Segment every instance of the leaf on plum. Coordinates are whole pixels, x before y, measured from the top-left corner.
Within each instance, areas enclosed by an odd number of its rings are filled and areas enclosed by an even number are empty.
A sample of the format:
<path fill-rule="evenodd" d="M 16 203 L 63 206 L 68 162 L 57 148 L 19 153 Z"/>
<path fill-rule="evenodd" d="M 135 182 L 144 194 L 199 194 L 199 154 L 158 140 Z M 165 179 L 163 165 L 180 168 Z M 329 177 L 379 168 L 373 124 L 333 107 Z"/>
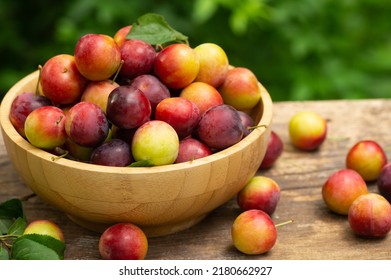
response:
<path fill-rule="evenodd" d="M 11 258 L 15 260 L 64 260 L 65 243 L 58 240 L 48 235 L 32 234 L 27 234 L 21 236 L 14 241 L 12 249 Z"/>
<path fill-rule="evenodd" d="M 139 160 L 141 161 L 136 161 L 130 164 L 129 167 L 151 167 L 155 165 L 149 160 Z"/>
<path fill-rule="evenodd" d="M 127 39 L 136 39 L 145 41 L 154 46 L 160 46 L 167 45 L 171 43 L 184 43 L 188 44 L 188 37 L 185 35 L 177 31 L 168 24 L 164 17 L 158 14 L 152 13 L 148 13 L 138 18 L 137 22 L 132 24 L 132 27 L 130 31 L 127 36 Z"/>

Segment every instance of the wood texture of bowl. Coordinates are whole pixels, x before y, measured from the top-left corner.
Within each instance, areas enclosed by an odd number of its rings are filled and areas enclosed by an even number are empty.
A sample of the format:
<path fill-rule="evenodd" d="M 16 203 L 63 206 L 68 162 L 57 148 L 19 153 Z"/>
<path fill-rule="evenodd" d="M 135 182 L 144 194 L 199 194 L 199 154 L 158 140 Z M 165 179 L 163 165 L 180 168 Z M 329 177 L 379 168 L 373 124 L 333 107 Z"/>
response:
<path fill-rule="evenodd" d="M 62 158 L 54 160 L 52 154 L 34 147 L 18 134 L 9 120 L 9 114 L 12 101 L 18 94 L 35 90 L 39 72 L 36 71 L 20 80 L 11 88 L 2 101 L 0 109 L 0 120 L 3 137 L 9 158 L 26 185 L 42 199 L 65 213 L 76 223 L 92 230 L 101 232 L 110 225 L 119 222 L 129 222 L 139 225 L 148 236 L 165 235 L 186 229 L 200 221 L 209 213 L 233 197 L 256 172 L 264 156 L 269 138 L 272 115 L 272 101 L 266 89 L 261 84 L 262 99 L 251 114 L 260 127 L 253 130 L 248 136 L 238 143 L 224 150 L 207 157 L 184 163 L 152 167 L 109 167 L 89 164 Z"/>

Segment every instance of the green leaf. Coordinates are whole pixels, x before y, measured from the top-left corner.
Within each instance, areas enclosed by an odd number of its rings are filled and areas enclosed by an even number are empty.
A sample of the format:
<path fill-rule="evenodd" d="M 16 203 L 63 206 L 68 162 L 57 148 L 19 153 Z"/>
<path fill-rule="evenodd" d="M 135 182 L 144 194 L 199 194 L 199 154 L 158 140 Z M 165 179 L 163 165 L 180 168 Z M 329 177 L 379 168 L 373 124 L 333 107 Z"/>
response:
<path fill-rule="evenodd" d="M 0 243 L 0 260 L 9 260 L 9 253 L 7 249 L 3 246 Z"/>
<path fill-rule="evenodd" d="M 181 33 L 177 31 L 168 24 L 164 17 L 158 14 L 148 13 L 138 18 L 137 22 L 132 24 L 132 27 L 130 31 L 127 36 L 128 39 L 136 39 L 145 41 L 152 45 L 157 46 L 161 45 L 161 46 L 170 44 L 171 43 L 184 43 L 188 44 L 188 37 Z"/>
<path fill-rule="evenodd" d="M 10 219 L 0 218 L 0 235 L 7 234 L 9 228 L 13 223 L 13 219 Z"/>
<path fill-rule="evenodd" d="M 4 234 L 8 233 L 9 227 L 13 224 L 16 219 L 20 217 L 24 218 L 24 216 L 22 204 L 21 200 L 17 199 L 11 199 L 9 200 L 4 202 L 0 204 L 0 234 Z"/>
<path fill-rule="evenodd" d="M 14 241 L 12 249 L 11 258 L 17 260 L 60 260 L 64 259 L 65 243 L 58 240 L 48 235 L 32 234 L 26 234 L 18 238 Z"/>
<path fill-rule="evenodd" d="M 23 209 L 21 200 L 17 199 L 11 199 L 9 200 L 4 202 L 0 204 L 0 218 L 7 217 L 12 217 L 14 218 L 23 217 Z"/>
<path fill-rule="evenodd" d="M 25 229 L 27 225 L 27 222 L 25 218 L 19 217 L 18 217 L 13 224 L 9 227 L 8 232 L 9 235 L 21 235 L 23 234 Z"/>
<path fill-rule="evenodd" d="M 130 164 L 129 167 L 151 167 L 155 165 L 149 160 L 139 160 L 141 161 L 137 161 Z"/>

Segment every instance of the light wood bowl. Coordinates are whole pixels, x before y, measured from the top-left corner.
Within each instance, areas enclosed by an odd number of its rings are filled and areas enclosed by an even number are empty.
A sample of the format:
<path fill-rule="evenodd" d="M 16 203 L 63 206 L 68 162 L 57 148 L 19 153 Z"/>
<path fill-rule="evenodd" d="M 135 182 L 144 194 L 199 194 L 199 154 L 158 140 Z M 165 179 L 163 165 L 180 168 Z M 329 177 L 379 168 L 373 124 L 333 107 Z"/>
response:
<path fill-rule="evenodd" d="M 204 158 L 184 163 L 152 167 L 108 167 L 79 162 L 63 158 L 54 160 L 52 154 L 34 147 L 18 134 L 9 120 L 11 103 L 17 95 L 27 91 L 35 91 L 38 75 L 37 70 L 17 82 L 8 92 L 2 101 L 0 109 L 0 118 L 3 137 L 8 155 L 16 170 L 27 186 L 42 199 L 67 214 L 75 223 L 92 230 L 101 232 L 110 225 L 119 222 L 131 222 L 141 227 L 148 236 L 159 236 L 174 233 L 188 228 L 202 220 L 206 215 L 232 198 L 256 173 L 265 153 L 271 129 L 272 111 L 272 100 L 266 89 L 260 84 L 262 99 L 251 114 L 260 127 L 253 130 L 248 136 L 238 143 L 224 150 Z"/>

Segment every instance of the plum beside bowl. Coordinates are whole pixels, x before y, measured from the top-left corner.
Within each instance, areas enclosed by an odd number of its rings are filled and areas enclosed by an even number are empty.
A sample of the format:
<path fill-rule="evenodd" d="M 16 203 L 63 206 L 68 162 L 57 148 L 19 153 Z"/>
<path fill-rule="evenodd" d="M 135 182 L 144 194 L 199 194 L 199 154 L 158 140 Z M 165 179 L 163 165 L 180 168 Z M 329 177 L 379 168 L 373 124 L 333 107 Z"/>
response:
<path fill-rule="evenodd" d="M 35 71 L 17 82 L 8 92 L 2 101 L 0 109 L 0 121 L 3 138 L 9 158 L 19 175 L 27 186 L 42 199 L 65 213 L 74 222 L 88 229 L 101 232 L 112 224 L 120 222 L 131 222 L 141 227 L 148 236 L 161 236 L 184 230 L 201 221 L 206 215 L 232 198 L 258 170 L 265 153 L 271 129 L 272 111 L 272 100 L 266 89 L 260 84 L 262 99 L 253 110 L 251 114 L 259 126 L 240 142 L 224 150 L 203 158 L 183 163 L 152 167 L 108 167 L 79 162 L 63 158 L 53 159 L 53 154 L 34 147 L 18 134 L 9 120 L 9 113 L 12 101 L 17 95 L 27 91 L 35 91 L 39 72 Z"/>

